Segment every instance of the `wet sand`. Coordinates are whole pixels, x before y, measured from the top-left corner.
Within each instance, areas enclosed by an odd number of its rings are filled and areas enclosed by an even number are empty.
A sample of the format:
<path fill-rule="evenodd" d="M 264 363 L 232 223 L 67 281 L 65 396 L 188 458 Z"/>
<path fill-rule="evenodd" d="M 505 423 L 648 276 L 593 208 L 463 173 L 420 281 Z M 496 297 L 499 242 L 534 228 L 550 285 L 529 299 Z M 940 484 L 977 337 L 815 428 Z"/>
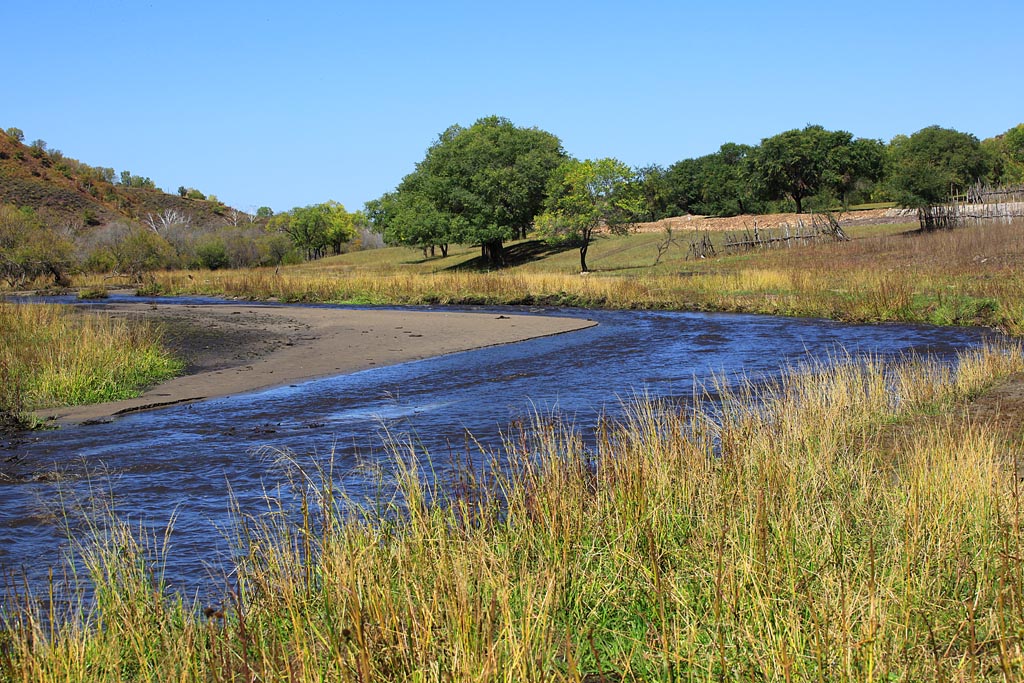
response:
<path fill-rule="evenodd" d="M 187 363 L 184 375 L 150 388 L 137 398 L 100 404 L 39 411 L 40 417 L 66 424 L 108 419 L 121 414 L 242 393 L 329 376 L 578 330 L 597 324 L 584 319 L 510 314 L 378 310 L 350 310 L 289 306 L 119 303 L 90 307 L 112 315 L 152 321 L 164 327 L 166 343 Z"/>

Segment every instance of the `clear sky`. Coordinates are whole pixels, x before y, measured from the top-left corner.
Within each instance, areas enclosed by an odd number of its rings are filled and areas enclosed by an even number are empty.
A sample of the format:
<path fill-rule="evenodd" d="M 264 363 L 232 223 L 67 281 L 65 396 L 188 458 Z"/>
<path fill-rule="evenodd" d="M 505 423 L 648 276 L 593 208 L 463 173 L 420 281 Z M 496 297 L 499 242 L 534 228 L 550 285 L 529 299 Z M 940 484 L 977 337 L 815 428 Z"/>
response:
<path fill-rule="evenodd" d="M 1024 3 L 1019 0 L 965 2 L 898 0 L 831 3 L 826 0 L 680 2 L 656 1 L 426 2 L 224 1 L 12 0 L 0 12 L 0 128 L 15 127 L 84 162 L 148 176 L 167 192 L 191 185 L 245 211 L 265 204 L 277 211 L 333 199 L 353 210 L 398 185 L 444 128 L 494 114 L 559 135 L 567 152 L 579 158 L 614 156 L 631 165 L 669 164 L 715 151 L 724 142 L 757 144 L 762 138 L 811 123 L 883 140 L 936 124 L 988 138 L 1024 121 L 1024 76 L 1021 71 Z"/>

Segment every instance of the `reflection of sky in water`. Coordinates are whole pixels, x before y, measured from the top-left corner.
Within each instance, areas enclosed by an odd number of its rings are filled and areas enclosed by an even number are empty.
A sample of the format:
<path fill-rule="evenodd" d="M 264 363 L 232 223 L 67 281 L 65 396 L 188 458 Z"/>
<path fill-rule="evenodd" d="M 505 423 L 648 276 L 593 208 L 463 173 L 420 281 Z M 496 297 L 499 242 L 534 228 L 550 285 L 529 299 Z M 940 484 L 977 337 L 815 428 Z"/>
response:
<path fill-rule="evenodd" d="M 38 582 L 66 539 L 48 515 L 58 497 L 58 485 L 48 479 L 62 477 L 64 495 L 111 490 L 121 513 L 161 528 L 173 511 L 177 513 L 171 574 L 191 583 L 206 575 L 202 568 L 212 549 L 225 547 L 217 527 L 228 524 L 229 489 L 245 512 L 263 510 L 262 495 L 285 481 L 273 458 L 274 449 L 292 451 L 299 461 L 331 459 L 341 487 L 352 495 L 372 495 L 378 483 L 376 473 L 389 466 L 383 440 L 413 441 L 430 453 L 440 469 L 467 452 L 467 433 L 486 448 L 498 448 L 502 432 L 512 421 L 558 412 L 586 431 L 602 412 L 615 414 L 636 395 L 688 399 L 696 381 L 705 382 L 712 375 L 758 379 L 809 356 L 826 359 L 841 352 L 895 355 L 912 351 L 948 355 L 983 338 L 983 331 L 896 325 L 852 326 L 827 321 L 716 314 L 612 311 L 556 311 L 598 320 L 599 326 L 573 333 L 377 369 L 239 396 L 125 416 L 110 423 L 32 434 L 30 441 L 0 453 L 0 482 L 0 568 L 25 570 Z"/>

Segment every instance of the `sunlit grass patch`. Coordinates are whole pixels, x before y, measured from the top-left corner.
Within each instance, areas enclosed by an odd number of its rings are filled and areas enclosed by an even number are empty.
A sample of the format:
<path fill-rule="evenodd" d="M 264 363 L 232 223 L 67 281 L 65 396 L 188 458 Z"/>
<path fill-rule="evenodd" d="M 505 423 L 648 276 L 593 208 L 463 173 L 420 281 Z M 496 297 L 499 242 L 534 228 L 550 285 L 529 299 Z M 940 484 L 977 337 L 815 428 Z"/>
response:
<path fill-rule="evenodd" d="M 159 330 L 149 325 L 131 323 L 94 314 L 77 314 L 65 307 L 41 304 L 0 304 L 0 382 L 4 387 L 2 410 L 9 415 L 48 407 L 100 402 L 136 396 L 140 388 L 174 375 L 181 370 L 182 364 L 161 348 Z"/>

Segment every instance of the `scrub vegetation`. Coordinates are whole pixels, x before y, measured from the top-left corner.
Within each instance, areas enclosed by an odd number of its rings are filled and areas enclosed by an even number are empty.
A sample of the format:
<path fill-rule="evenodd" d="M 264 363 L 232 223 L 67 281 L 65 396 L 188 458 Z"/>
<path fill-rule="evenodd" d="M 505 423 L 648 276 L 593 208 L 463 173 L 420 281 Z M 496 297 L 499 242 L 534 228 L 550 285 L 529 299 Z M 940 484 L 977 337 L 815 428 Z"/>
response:
<path fill-rule="evenodd" d="M 336 498 L 329 471 L 292 469 L 295 500 L 272 500 L 265 515 L 237 519 L 237 561 L 223 605 L 190 604 L 161 584 L 160 563 L 168 548 L 125 522 L 112 521 L 77 548 L 96 597 L 61 602 L 10 596 L 4 604 L 0 681 L 485 681 L 1014 680 L 1024 672 L 1024 519 L 1016 469 L 1021 437 L 958 418 L 962 405 L 1000 377 L 1024 370 L 1019 346 L 968 351 L 955 366 L 915 358 L 889 364 L 868 358 L 838 358 L 826 366 L 795 367 L 769 385 L 716 383 L 681 406 L 636 398 L 622 418 L 585 435 L 559 419 L 543 416 L 509 431 L 502 465 L 466 467 L 456 482 L 429 483 L 429 458 L 411 443 L 393 444 L 397 498 L 368 508 Z"/>
<path fill-rule="evenodd" d="M 66 307 L 43 304 L 18 304 L 0 303 L 0 416 L 0 428 L 31 425 L 30 411 L 57 406 L 102 402 L 137 396 L 139 389 L 172 376 L 181 370 L 182 364 L 167 353 L 160 345 L 160 330 L 152 326 L 91 314 L 77 314 Z"/>

